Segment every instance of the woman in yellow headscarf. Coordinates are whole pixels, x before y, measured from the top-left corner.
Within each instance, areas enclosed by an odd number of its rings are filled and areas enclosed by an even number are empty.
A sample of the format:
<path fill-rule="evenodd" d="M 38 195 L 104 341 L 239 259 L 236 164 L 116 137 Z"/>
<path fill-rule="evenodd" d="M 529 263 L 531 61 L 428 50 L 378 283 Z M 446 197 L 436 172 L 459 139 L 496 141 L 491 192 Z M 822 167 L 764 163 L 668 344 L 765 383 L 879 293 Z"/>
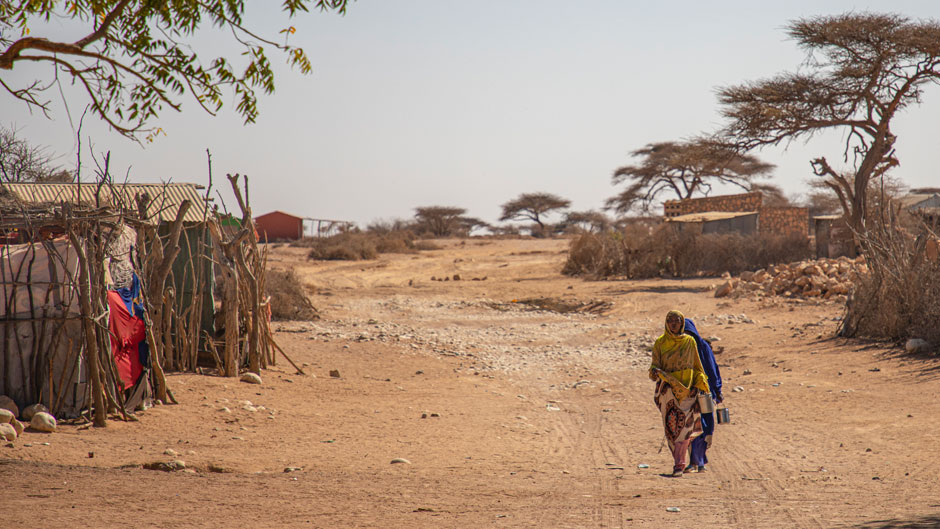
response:
<path fill-rule="evenodd" d="M 697 398 L 700 391 L 708 392 L 708 382 L 697 351 L 695 339 L 683 333 L 685 322 L 684 314 L 676 310 L 672 310 L 666 315 L 665 332 L 653 344 L 652 359 L 649 373 L 650 379 L 656 382 L 654 401 L 662 414 L 665 434 L 674 458 L 673 477 L 681 477 L 686 463 L 686 457 L 691 441 L 702 433 L 701 413 Z"/>

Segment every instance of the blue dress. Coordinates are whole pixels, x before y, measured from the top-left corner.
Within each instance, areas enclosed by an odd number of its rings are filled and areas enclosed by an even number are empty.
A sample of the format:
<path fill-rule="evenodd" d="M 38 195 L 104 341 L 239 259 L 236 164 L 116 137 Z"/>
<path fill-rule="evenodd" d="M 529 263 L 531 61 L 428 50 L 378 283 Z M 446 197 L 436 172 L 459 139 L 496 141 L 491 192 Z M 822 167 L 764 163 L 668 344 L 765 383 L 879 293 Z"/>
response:
<path fill-rule="evenodd" d="M 707 378 L 711 395 L 717 404 L 721 399 L 722 393 L 722 382 L 719 369 L 715 361 L 714 354 L 708 342 L 700 336 L 693 322 L 688 317 L 685 321 L 685 333 L 691 336 L 695 339 L 699 356 Z M 703 466 L 707 463 L 706 451 L 711 442 L 715 426 L 715 420 L 714 413 L 702 413 L 701 418 L 703 434 L 693 440 L 691 447 L 690 465 Z"/>

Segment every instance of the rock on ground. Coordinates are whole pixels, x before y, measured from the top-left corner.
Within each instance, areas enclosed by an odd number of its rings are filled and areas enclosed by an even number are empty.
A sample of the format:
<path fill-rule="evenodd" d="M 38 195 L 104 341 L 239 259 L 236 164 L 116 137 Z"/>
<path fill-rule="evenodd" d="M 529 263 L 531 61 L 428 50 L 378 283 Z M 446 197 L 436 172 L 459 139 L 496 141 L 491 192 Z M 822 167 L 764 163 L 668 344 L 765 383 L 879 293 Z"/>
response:
<path fill-rule="evenodd" d="M 262 384 L 262 380 L 260 376 L 254 373 L 249 372 L 242 375 L 240 380 L 247 383 L 254 384 Z"/>
<path fill-rule="evenodd" d="M 27 406 L 23 409 L 22 414 L 22 419 L 26 421 L 30 421 L 35 414 L 39 412 L 44 412 L 48 413 L 49 411 L 47 407 L 40 403 L 36 403 Z"/>
<path fill-rule="evenodd" d="M 0 408 L 2 408 L 12 412 L 15 417 L 19 417 L 19 409 L 15 402 L 11 397 L 4 395 L 0 395 Z"/>
<path fill-rule="evenodd" d="M 55 432 L 57 427 L 56 419 L 48 413 L 44 412 L 37 412 L 32 418 L 30 422 L 30 427 L 35 430 L 43 432 Z"/>
<path fill-rule="evenodd" d="M 919 353 L 926 352 L 930 349 L 930 344 L 925 340 L 917 338 L 912 338 L 907 341 L 905 345 L 905 350 L 909 353 Z"/>
<path fill-rule="evenodd" d="M 0 439 L 7 441 L 13 441 L 17 438 L 17 434 L 14 428 L 10 423 L 4 423 L 0 425 Z"/>

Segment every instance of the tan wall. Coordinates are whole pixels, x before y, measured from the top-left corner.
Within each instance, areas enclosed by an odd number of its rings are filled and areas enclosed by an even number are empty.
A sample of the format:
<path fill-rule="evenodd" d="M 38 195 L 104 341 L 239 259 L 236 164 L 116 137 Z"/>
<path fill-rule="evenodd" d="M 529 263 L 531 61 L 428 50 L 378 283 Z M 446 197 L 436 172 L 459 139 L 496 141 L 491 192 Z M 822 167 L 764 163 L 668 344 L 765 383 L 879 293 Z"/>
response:
<path fill-rule="evenodd" d="M 782 207 L 762 207 L 762 194 L 758 192 L 750 193 L 668 201 L 664 203 L 664 216 L 669 217 L 694 213 L 713 212 L 759 212 L 759 232 L 764 233 L 770 233 L 784 235 L 791 234 L 809 236 L 809 216 L 807 208 Z"/>
<path fill-rule="evenodd" d="M 669 217 L 687 214 L 718 211 L 723 212 L 749 212 L 761 210 L 762 196 L 761 192 L 741 194 L 668 201 L 664 203 L 664 216 Z"/>
<path fill-rule="evenodd" d="M 790 207 L 764 207 L 759 210 L 759 231 L 766 234 L 770 233 L 780 235 L 796 235 L 809 236 L 809 217 L 808 208 Z"/>

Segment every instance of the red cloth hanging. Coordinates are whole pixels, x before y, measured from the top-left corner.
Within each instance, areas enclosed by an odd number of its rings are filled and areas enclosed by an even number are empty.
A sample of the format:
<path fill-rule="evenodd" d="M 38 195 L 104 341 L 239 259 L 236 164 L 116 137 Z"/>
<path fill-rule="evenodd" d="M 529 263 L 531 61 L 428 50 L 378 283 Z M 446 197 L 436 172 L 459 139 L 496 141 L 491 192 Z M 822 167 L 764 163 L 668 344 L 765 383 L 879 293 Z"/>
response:
<path fill-rule="evenodd" d="M 120 377 L 125 389 L 132 387 L 138 379 L 142 371 L 142 366 L 140 360 L 139 345 L 145 338 L 145 327 L 143 321 L 129 313 L 125 304 L 120 294 L 114 291 L 108 291 L 110 341 L 112 353 Z"/>

